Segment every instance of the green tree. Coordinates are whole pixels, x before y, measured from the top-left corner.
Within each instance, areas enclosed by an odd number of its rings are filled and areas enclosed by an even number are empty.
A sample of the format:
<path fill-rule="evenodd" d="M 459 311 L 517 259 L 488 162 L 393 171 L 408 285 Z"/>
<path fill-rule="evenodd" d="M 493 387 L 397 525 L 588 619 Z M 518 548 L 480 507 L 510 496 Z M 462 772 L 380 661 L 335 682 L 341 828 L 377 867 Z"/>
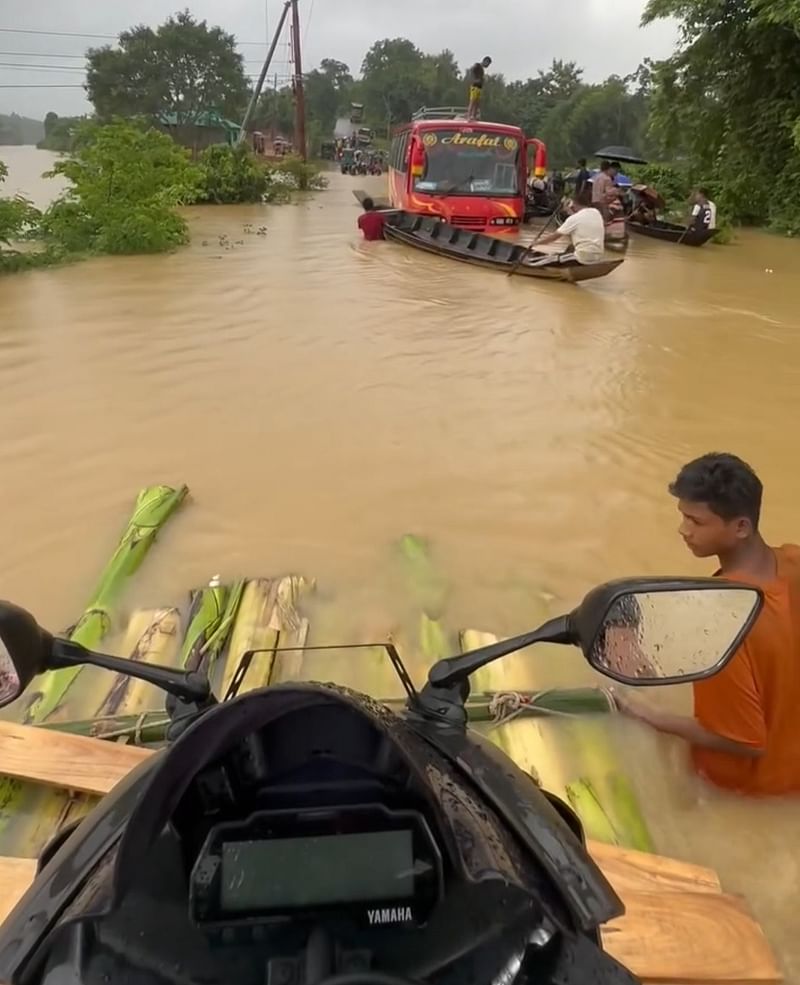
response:
<path fill-rule="evenodd" d="M 583 85 L 582 80 L 583 70 L 574 62 L 565 62 L 559 59 L 554 59 L 549 70 L 545 72 L 539 71 L 538 78 L 534 81 L 544 105 L 548 109 L 557 104 L 572 97 Z"/>
<path fill-rule="evenodd" d="M 61 174 L 69 180 L 69 187 L 43 215 L 43 228 L 50 242 L 67 253 L 83 252 L 116 254 L 158 252 L 168 250 L 187 241 L 187 225 L 174 207 L 197 199 L 202 187 L 202 174 L 189 160 L 188 152 L 178 146 L 165 134 L 130 121 L 117 119 L 106 125 L 88 121 L 79 127 L 70 156 L 56 163 L 51 174 Z"/>
<path fill-rule="evenodd" d="M 316 124 L 320 133 L 327 135 L 333 133 L 340 104 L 340 97 L 333 80 L 328 74 L 316 69 L 309 73 L 304 77 L 307 115 L 310 124 Z"/>
<path fill-rule="evenodd" d="M 570 97 L 553 105 L 542 121 L 539 135 L 547 143 L 551 162 L 559 166 L 571 165 L 580 157 L 590 156 L 603 145 L 612 144 L 628 145 L 641 152 L 642 136 L 646 126 L 647 114 L 647 102 L 637 94 L 630 93 L 624 79 L 612 76 L 602 84 L 591 86 L 583 85 L 573 91 Z"/>
<path fill-rule="evenodd" d="M 466 86 L 454 54 L 447 48 L 436 54 L 423 56 L 421 68 L 421 79 L 424 91 L 424 104 L 432 106 L 462 105 L 466 99 Z"/>
<path fill-rule="evenodd" d="M 11 197 L 0 197 L 0 271 L 18 268 L 20 255 L 12 247 L 13 242 L 26 236 L 36 229 L 41 215 L 26 198 L 19 196 Z M 6 165 L 0 160 L 0 186 L 6 180 L 8 173 Z"/>
<path fill-rule="evenodd" d="M 201 174 L 202 186 L 198 200 L 221 204 L 249 203 L 262 201 L 267 190 L 268 179 L 266 170 L 246 144 L 242 143 L 234 147 L 222 144 L 209 147 L 200 154 L 197 163 Z"/>
<path fill-rule="evenodd" d="M 263 92 L 257 105 L 253 121 L 255 130 L 269 131 L 274 128 L 276 132 L 282 135 L 292 135 L 294 131 L 294 111 L 293 96 L 291 88 L 285 87 L 278 90 L 267 90 Z"/>
<path fill-rule="evenodd" d="M 71 150 L 74 132 L 78 126 L 85 118 L 81 117 L 59 117 L 55 112 L 49 112 L 46 117 L 44 123 L 45 137 L 37 143 L 37 148 L 61 152 L 65 152 Z"/>
<path fill-rule="evenodd" d="M 720 209 L 735 221 L 749 223 L 767 221 L 777 229 L 800 233 L 800 154 L 794 139 L 800 113 L 800 0 L 650 0 L 645 10 L 644 23 L 666 17 L 676 17 L 681 23 L 681 44 L 674 57 L 654 66 L 651 117 L 651 134 L 665 154 L 687 157 L 692 170 L 713 185 Z"/>
<path fill-rule="evenodd" d="M 370 120 L 382 123 L 388 131 L 392 126 L 409 119 L 414 111 L 426 102 L 427 91 L 424 76 L 425 61 L 421 51 L 408 39 L 394 38 L 375 42 L 365 56 L 362 66 L 362 90 L 366 113 Z"/>
<path fill-rule="evenodd" d="M 347 94 L 353 82 L 353 78 L 348 65 L 335 59 L 325 58 L 320 63 L 319 71 L 329 79 L 340 97 Z"/>
<path fill-rule="evenodd" d="M 87 90 L 99 118 L 104 121 L 116 116 L 125 117 L 141 116 L 155 121 L 172 115 L 179 126 L 191 126 L 201 113 L 213 110 L 236 120 L 240 119 L 246 104 L 249 89 L 241 55 L 237 52 L 234 36 L 217 27 L 209 27 L 206 21 L 196 21 L 187 10 L 170 18 L 155 30 L 145 26 L 137 26 L 120 34 L 118 49 L 108 46 L 88 51 Z"/>

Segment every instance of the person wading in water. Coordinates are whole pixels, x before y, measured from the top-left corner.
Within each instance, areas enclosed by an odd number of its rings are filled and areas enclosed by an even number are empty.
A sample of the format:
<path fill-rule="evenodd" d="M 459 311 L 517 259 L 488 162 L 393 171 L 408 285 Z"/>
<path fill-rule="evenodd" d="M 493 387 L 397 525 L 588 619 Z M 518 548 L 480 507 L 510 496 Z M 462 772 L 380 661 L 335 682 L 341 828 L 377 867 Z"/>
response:
<path fill-rule="evenodd" d="M 718 557 L 718 577 L 759 587 L 764 593 L 764 607 L 731 661 L 715 676 L 693 684 L 694 717 L 665 713 L 626 694 L 615 694 L 620 710 L 662 732 L 688 740 L 696 772 L 721 787 L 750 796 L 800 794 L 800 546 L 769 547 L 759 531 L 763 486 L 753 469 L 734 454 L 710 453 L 684 466 L 668 489 L 677 500 L 682 519 L 679 531 L 691 553 L 700 558 Z"/>

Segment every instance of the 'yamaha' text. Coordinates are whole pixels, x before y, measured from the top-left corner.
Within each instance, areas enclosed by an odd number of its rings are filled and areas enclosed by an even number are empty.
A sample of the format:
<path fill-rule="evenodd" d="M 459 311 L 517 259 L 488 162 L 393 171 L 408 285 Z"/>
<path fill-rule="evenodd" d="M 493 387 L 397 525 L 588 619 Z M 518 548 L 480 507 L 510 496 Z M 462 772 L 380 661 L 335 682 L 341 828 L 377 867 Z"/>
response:
<path fill-rule="evenodd" d="M 391 924 L 405 922 L 411 922 L 413 918 L 411 907 L 406 906 L 396 907 L 377 909 L 369 909 L 367 913 L 370 925 Z"/>

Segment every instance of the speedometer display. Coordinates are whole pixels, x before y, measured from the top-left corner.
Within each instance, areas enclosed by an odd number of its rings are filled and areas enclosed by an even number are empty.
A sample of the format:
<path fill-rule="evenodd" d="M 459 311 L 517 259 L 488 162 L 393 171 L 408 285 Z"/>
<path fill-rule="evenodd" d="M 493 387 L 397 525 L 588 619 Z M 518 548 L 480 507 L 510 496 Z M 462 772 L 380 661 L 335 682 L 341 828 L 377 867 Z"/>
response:
<path fill-rule="evenodd" d="M 415 894 L 413 832 L 409 830 L 386 830 L 346 834 L 222 842 L 221 851 L 220 904 L 229 913 L 309 907 L 387 899 L 409 899 Z"/>
<path fill-rule="evenodd" d="M 237 933 L 242 928 L 269 924 L 298 914 L 344 916 L 371 925 L 392 921 L 422 925 L 444 893 L 444 882 L 441 852 L 423 815 L 413 810 L 395 810 L 379 804 L 370 804 L 257 811 L 241 821 L 225 821 L 211 828 L 190 872 L 190 910 L 194 922 L 211 932 Z"/>

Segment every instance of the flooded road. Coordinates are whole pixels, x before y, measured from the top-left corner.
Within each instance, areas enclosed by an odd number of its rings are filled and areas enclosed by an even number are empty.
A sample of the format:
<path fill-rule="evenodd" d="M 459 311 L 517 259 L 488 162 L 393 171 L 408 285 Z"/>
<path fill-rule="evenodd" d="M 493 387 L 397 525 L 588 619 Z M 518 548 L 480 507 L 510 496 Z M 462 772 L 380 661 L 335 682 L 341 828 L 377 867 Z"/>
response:
<path fill-rule="evenodd" d="M 129 605 L 169 603 L 210 575 L 269 575 L 291 570 L 313 576 L 353 623 L 380 627 L 394 608 L 389 545 L 406 530 L 427 535 L 451 584 L 450 621 L 508 633 L 530 628 L 529 598 L 546 594 L 567 608 L 596 582 L 625 574 L 710 572 L 683 549 L 667 484 L 686 459 L 711 449 L 732 450 L 753 462 L 766 486 L 764 531 L 771 542 L 800 541 L 800 469 L 795 462 L 794 427 L 800 404 L 800 244 L 755 233 L 741 234 L 734 246 L 692 250 L 635 238 L 626 263 L 611 277 L 579 287 L 509 278 L 356 237 L 354 187 L 381 189 L 380 181 L 332 175 L 329 190 L 292 206 L 191 209 L 192 246 L 171 256 L 103 259 L 0 279 L 0 509 L 3 520 L 2 595 L 31 608 L 51 627 L 67 625 L 80 611 L 139 487 L 152 482 L 189 483 L 194 500 L 169 527 L 135 584 Z M 800 977 L 800 947 L 794 933 L 794 899 L 800 876 L 795 838 L 800 807 L 788 804 L 752 804 L 700 790 L 685 770 L 680 746 L 620 722 L 659 850 L 717 867 L 728 890 L 746 893 L 790 970 Z M 12 187 L 46 195 L 36 177 L 54 158 L 30 148 L 2 148 Z M 536 683 L 589 680 L 578 655 L 565 652 L 562 666 L 535 668 Z M 244 232 L 247 223 L 268 228 L 264 236 Z"/>

